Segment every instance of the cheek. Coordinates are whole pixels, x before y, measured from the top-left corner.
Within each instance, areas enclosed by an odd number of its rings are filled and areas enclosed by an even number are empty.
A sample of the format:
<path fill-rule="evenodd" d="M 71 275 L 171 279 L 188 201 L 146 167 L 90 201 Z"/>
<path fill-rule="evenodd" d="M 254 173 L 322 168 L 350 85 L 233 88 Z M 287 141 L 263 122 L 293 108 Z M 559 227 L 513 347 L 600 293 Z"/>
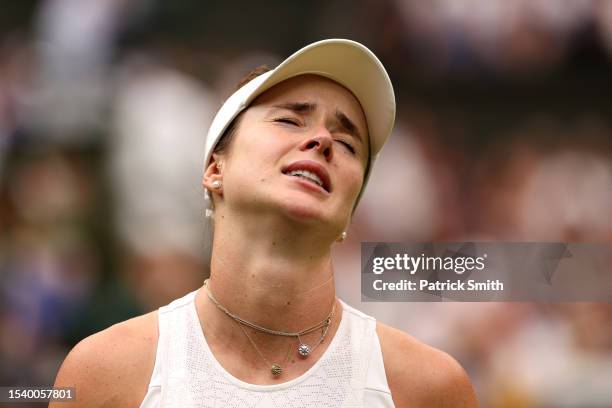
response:
<path fill-rule="evenodd" d="M 363 167 L 359 164 L 354 165 L 356 166 L 351 166 L 347 171 L 342 173 L 340 180 L 343 180 L 343 184 L 345 187 L 347 196 L 351 198 L 347 201 L 347 205 L 351 206 L 356 199 L 362 187 L 364 171 Z"/>
<path fill-rule="evenodd" d="M 240 145 L 236 145 L 237 148 L 232 152 L 231 160 L 235 160 L 237 164 L 240 163 L 238 176 L 249 180 L 249 182 L 261 181 L 262 182 L 278 172 L 279 160 L 285 152 L 286 148 L 284 143 L 280 143 L 276 140 L 274 135 L 268 135 L 264 138 L 254 130 L 248 134 L 244 134 Z"/>

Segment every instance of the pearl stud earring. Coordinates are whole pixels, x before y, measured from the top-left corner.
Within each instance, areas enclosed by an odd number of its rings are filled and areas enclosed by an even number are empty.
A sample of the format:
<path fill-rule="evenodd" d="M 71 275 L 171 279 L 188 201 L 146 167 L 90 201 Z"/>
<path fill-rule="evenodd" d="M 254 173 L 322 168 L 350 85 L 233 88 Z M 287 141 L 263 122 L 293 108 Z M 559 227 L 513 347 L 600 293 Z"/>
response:
<path fill-rule="evenodd" d="M 221 181 L 217 180 L 215 180 L 214 182 L 213 180 L 212 186 L 214 189 L 218 189 L 221 188 L 222 184 Z"/>

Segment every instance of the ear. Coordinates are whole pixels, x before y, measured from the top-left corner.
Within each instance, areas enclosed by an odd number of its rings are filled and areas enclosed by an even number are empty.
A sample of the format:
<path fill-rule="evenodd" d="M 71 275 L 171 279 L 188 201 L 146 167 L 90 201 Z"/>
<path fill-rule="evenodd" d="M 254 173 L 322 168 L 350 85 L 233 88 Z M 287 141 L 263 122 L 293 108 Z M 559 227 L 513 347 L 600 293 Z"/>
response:
<path fill-rule="evenodd" d="M 202 182 L 203 187 L 207 189 L 212 194 L 217 194 L 222 196 L 223 188 L 216 188 L 212 185 L 215 181 L 222 182 L 223 177 L 221 172 L 222 168 L 220 164 L 220 156 L 214 153 L 213 152 L 210 162 L 206 168 L 204 174 Z"/>

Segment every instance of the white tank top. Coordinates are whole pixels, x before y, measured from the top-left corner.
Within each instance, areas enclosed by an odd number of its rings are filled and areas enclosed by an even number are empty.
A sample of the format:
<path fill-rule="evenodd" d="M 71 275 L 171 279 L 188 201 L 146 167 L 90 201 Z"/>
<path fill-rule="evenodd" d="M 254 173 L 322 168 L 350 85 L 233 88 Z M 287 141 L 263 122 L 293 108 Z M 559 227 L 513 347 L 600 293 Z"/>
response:
<path fill-rule="evenodd" d="M 219 408 L 313 407 L 354 407 L 383 408 L 394 407 L 385 374 L 380 343 L 375 329 L 376 323 L 375 319 L 349 306 L 340 300 L 343 311 L 338 329 L 325 352 L 313 366 L 300 376 L 284 383 L 269 385 L 257 385 L 244 382 L 234 377 L 222 367 L 213 355 L 205 339 L 198 317 L 194 301 L 195 291 L 159 309 L 159 337 L 155 365 L 145 398 L 141 404 L 140 408 Z"/>

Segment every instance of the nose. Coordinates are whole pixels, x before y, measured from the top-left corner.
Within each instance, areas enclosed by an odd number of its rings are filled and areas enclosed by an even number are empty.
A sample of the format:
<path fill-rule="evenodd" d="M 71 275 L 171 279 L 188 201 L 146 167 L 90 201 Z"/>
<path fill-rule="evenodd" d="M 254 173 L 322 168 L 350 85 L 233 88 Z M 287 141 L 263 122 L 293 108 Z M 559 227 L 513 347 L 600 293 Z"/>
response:
<path fill-rule="evenodd" d="M 317 152 L 322 154 L 325 157 L 326 161 L 330 161 L 333 156 L 333 145 L 332 140 L 330 135 L 325 135 L 320 133 L 315 136 L 309 138 L 305 140 L 302 144 L 300 148 L 303 151 L 313 149 Z"/>

